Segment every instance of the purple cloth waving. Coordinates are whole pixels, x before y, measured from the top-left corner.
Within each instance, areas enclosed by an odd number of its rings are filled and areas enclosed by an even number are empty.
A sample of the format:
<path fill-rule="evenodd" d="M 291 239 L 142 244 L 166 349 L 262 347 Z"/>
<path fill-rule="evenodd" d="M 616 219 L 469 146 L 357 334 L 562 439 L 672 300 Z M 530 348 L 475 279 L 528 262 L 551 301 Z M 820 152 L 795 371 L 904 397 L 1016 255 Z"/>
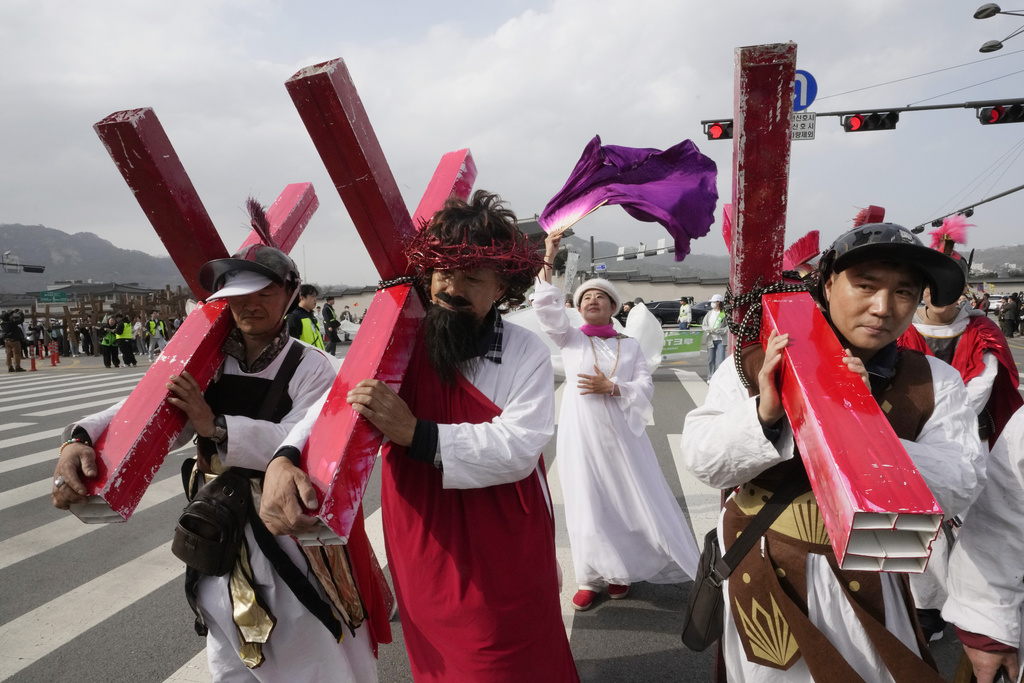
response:
<path fill-rule="evenodd" d="M 686 140 L 663 151 L 647 148 L 634 148 L 610 145 L 603 147 L 599 136 L 595 136 L 588 144 L 568 180 L 556 196 L 549 201 L 539 219 L 540 225 L 548 232 L 572 224 L 603 203 L 621 205 L 629 215 L 640 221 L 657 222 L 666 228 L 675 240 L 675 261 L 682 261 L 690 251 L 690 240 L 707 235 L 714 218 L 714 212 L 718 196 L 716 186 L 717 168 L 712 160 L 700 153 L 692 141 Z"/>

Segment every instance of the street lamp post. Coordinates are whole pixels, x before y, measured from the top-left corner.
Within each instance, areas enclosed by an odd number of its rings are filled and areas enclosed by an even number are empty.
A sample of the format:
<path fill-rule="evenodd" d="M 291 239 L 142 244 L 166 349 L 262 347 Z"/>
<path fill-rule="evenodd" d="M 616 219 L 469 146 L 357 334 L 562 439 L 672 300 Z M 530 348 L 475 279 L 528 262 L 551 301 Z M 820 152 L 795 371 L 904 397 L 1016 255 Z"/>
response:
<path fill-rule="evenodd" d="M 985 19 L 993 17 L 999 14 L 1024 17 L 1024 10 L 1018 10 L 1004 11 L 996 3 L 986 3 L 978 8 L 973 15 L 975 19 Z M 1024 32 L 1024 26 L 1023 26 L 1014 31 L 1001 41 L 993 40 L 986 41 L 981 47 L 979 51 L 983 53 L 988 53 L 996 51 L 1002 48 L 1004 42 L 1017 35 Z"/>

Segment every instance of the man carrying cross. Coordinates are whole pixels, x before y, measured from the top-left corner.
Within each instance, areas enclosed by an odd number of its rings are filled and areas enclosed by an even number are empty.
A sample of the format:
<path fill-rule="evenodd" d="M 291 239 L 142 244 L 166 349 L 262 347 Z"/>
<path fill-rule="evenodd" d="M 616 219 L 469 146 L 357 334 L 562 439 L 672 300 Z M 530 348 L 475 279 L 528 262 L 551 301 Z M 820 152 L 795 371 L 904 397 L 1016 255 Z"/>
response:
<path fill-rule="evenodd" d="M 390 632 L 378 585 L 369 578 L 372 552 L 361 527 L 355 529 L 348 550 L 305 550 L 289 537 L 274 537 L 246 521 L 243 542 L 233 569 L 220 576 L 201 575 L 190 567 L 186 575 L 186 592 L 197 615 L 197 632 L 206 634 L 209 666 L 215 680 L 327 680 L 363 683 L 377 681 L 375 654 L 377 642 L 390 642 Z M 299 274 L 293 261 L 280 249 L 259 244 L 247 247 L 231 258 L 211 260 L 200 269 L 199 279 L 204 289 L 213 293 L 207 300 L 227 299 L 234 323 L 222 348 L 226 358 L 205 394 L 189 372 L 170 377 L 168 401 L 187 415 L 189 421 L 177 442 L 180 446 L 196 436 L 199 449 L 198 461 L 189 478 L 196 488 L 229 470 L 249 479 L 255 506 L 259 504 L 259 478 L 269 462 L 273 448 L 330 386 L 336 374 L 324 352 L 289 337 L 283 317 L 299 288 Z M 91 445 L 115 415 L 120 404 L 68 427 L 55 472 L 53 504 L 60 509 L 86 502 L 84 479 L 97 476 L 96 455 Z M 309 604 L 320 608 L 315 618 Z"/>
<path fill-rule="evenodd" d="M 348 402 L 387 437 L 382 456 L 382 505 L 385 539 L 413 675 L 417 681 L 562 682 L 578 680 L 561 616 L 557 562 L 554 555 L 553 520 L 541 453 L 554 431 L 553 373 L 548 348 L 535 334 L 503 321 L 498 308 L 521 303 L 542 260 L 516 226 L 516 218 L 493 194 L 477 191 L 470 202 L 450 198 L 406 249 L 431 303 L 399 395 L 378 380 L 361 380 L 348 395 Z M 303 471 L 294 465 L 318 411 L 316 407 L 288 439 L 268 468 L 261 516 L 276 534 L 312 529 L 317 519 L 302 511 L 318 509 L 315 493 Z"/>
<path fill-rule="evenodd" d="M 818 500 L 808 484 L 738 565 L 725 585 L 723 650 L 729 681 L 940 681 L 917 624 L 906 581 L 894 573 L 840 570 L 822 521 Z M 964 511 L 984 485 L 984 464 L 975 418 L 958 372 L 938 360 L 909 350 L 897 351 L 896 340 L 910 325 L 925 285 L 938 306 L 954 302 L 964 289 L 964 274 L 951 258 L 923 246 L 907 229 L 891 224 L 868 224 L 842 235 L 822 256 L 811 291 L 847 353 L 846 367 L 863 379 L 947 518 Z M 746 373 L 758 383 L 749 392 L 743 387 L 734 363 L 727 362 L 712 379 L 706 404 L 688 414 L 681 443 L 688 470 L 713 488 L 735 490 L 724 507 L 717 532 L 723 553 L 784 482 L 806 476 L 801 455 L 795 451 L 791 424 L 783 410 L 779 392 L 783 350 L 789 345 L 813 343 L 772 332 L 765 347 L 763 365 Z"/>

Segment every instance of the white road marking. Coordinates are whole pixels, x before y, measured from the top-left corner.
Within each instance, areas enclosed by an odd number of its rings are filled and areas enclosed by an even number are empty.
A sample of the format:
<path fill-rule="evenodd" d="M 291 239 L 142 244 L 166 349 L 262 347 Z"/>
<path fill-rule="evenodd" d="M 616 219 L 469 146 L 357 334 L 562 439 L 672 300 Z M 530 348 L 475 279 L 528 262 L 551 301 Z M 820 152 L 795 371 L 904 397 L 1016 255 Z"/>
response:
<path fill-rule="evenodd" d="M 72 382 L 61 381 L 55 388 L 51 386 L 41 387 L 31 387 L 15 391 L 4 391 L 3 398 L 0 398 L 0 403 L 8 403 L 25 400 L 25 395 L 31 398 L 68 394 L 83 389 L 88 389 L 118 385 L 135 384 L 139 382 L 139 377 L 108 377 L 97 380 L 93 378 L 86 378 Z"/>
<path fill-rule="evenodd" d="M 74 401 L 87 398 L 125 391 L 123 387 L 116 387 L 107 389 L 88 392 L 80 394 L 71 394 L 60 400 L 63 401 Z M 53 399 L 34 401 L 17 405 L 0 407 L 0 412 L 6 412 L 19 411 L 28 408 L 53 405 L 57 400 Z"/>
<path fill-rule="evenodd" d="M 48 430 L 27 435 L 0 440 L 0 451 L 6 448 L 51 438 L 62 434 L 64 430 L 62 427 L 58 429 Z"/>
<path fill-rule="evenodd" d="M 22 468 L 31 466 L 51 460 L 56 460 L 58 456 L 58 447 L 4 461 L 0 461 L 0 474 Z"/>
<path fill-rule="evenodd" d="M 0 679 L 7 678 L 24 669 L 90 629 L 175 579 L 183 575 L 185 566 L 169 551 L 172 543 L 168 542 L 72 590 L 57 596 L 49 602 L 7 623 L 0 626 Z"/>
<path fill-rule="evenodd" d="M 65 406 L 37 412 L 30 413 L 26 413 L 24 417 L 47 417 L 58 414 L 81 410 L 82 409 L 98 407 L 108 407 L 113 405 L 126 398 L 128 394 L 120 396 L 115 396 L 95 401 L 84 403 L 76 403 Z"/>
<path fill-rule="evenodd" d="M 69 512 L 54 511 L 62 516 L 55 521 L 33 529 L 0 542 L 0 570 L 44 552 L 104 527 L 102 524 L 86 524 Z M 180 477 L 175 475 L 151 485 L 135 510 L 135 514 L 180 495 L 183 505 L 185 500 Z"/>

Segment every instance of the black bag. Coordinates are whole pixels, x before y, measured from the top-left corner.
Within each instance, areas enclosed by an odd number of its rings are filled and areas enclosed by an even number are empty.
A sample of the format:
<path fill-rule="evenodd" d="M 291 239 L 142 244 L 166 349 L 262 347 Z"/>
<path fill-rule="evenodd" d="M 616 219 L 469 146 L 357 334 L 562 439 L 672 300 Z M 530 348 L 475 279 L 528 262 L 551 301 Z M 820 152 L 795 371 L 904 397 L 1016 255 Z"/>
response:
<path fill-rule="evenodd" d="M 721 637 L 724 626 L 724 607 L 723 584 L 742 559 L 790 503 L 802 492 L 807 490 L 808 484 L 806 477 L 793 477 L 772 496 L 722 557 L 715 528 L 707 533 L 688 601 L 688 612 L 682 635 L 682 641 L 686 647 L 694 651 L 703 651 Z"/>
<path fill-rule="evenodd" d="M 172 553 L 188 566 L 206 576 L 222 576 L 231 571 L 237 558 L 252 500 L 250 479 L 229 469 L 201 487 L 179 517 L 172 544 Z"/>
<path fill-rule="evenodd" d="M 689 597 L 687 618 L 682 635 L 682 640 L 685 646 L 694 651 L 702 651 L 721 637 L 723 629 L 723 601 L 722 582 L 725 578 L 717 567 L 722 560 L 717 537 L 717 527 L 705 534 L 704 544 Z"/>

